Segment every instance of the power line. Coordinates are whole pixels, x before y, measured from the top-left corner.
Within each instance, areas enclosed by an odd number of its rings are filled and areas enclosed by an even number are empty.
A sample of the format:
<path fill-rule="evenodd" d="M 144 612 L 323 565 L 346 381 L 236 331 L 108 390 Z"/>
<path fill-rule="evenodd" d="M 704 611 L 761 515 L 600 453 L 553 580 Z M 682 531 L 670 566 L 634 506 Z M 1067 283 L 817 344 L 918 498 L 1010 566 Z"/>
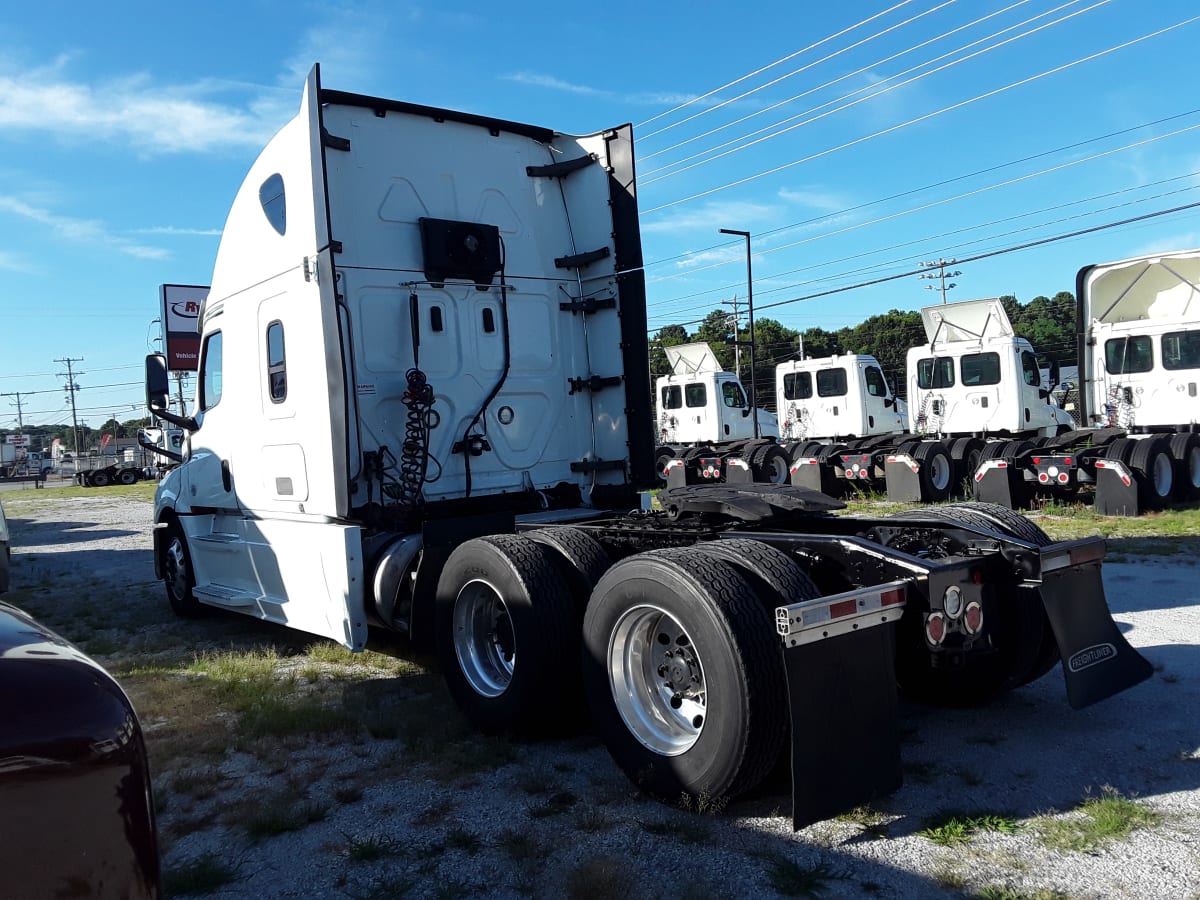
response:
<path fill-rule="evenodd" d="M 891 133 L 964 107 L 1072 68 L 1083 63 L 1095 60 L 1200 20 L 1198 15 L 1078 59 L 950 105 L 827 149 L 743 178 L 645 210 L 643 214 L 649 214 L 723 191 L 828 155 Z"/>

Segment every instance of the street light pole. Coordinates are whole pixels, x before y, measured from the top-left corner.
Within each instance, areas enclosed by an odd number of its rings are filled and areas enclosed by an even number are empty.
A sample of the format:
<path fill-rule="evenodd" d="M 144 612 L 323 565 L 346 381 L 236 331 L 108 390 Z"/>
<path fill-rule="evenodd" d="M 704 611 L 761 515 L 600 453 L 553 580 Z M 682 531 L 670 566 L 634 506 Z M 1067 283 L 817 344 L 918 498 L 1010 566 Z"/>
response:
<path fill-rule="evenodd" d="M 746 248 L 747 284 L 748 293 L 747 302 L 750 343 L 750 362 L 751 366 L 750 381 L 750 398 L 751 414 L 753 422 L 753 434 L 756 439 L 760 437 L 757 412 L 755 382 L 756 378 L 756 359 L 751 258 L 751 236 L 749 231 L 725 229 L 721 228 L 719 233 L 744 237 Z"/>

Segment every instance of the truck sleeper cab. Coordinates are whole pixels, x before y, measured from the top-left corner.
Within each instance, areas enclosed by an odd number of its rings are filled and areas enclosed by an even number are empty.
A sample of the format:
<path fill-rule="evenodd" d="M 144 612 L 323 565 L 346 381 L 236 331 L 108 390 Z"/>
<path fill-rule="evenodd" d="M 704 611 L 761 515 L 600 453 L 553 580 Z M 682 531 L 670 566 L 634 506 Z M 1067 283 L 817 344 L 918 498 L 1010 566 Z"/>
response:
<path fill-rule="evenodd" d="M 179 466 L 164 477 L 155 498 L 155 565 L 175 612 L 193 618 L 218 607 L 365 648 L 368 622 L 434 646 L 452 696 L 477 728 L 493 733 L 542 734 L 571 721 L 582 696 L 616 763 L 655 796 L 733 797 L 759 784 L 787 749 L 788 720 L 828 723 L 820 733 L 791 728 L 795 771 L 827 775 L 793 782 L 795 824 L 822 818 L 900 783 L 896 686 L 927 702 L 982 702 L 1104 644 L 1104 664 L 1067 669 L 1068 697 L 1076 707 L 1098 701 L 1147 677 L 1150 669 L 1111 622 L 1099 577 L 1103 540 L 1053 543 L 1019 515 L 982 506 L 879 521 L 833 517 L 839 501 L 788 484 L 682 485 L 659 493 L 661 510 L 641 510 L 639 491 L 654 484 L 648 360 L 630 130 L 619 127 L 584 139 L 471 115 L 325 90 L 314 68 L 298 115 L 264 149 L 233 203 L 201 321 L 200 373 L 193 416 L 167 412 L 166 364 L 161 354 L 147 359 L 147 404 L 162 418 L 189 431 Z"/>

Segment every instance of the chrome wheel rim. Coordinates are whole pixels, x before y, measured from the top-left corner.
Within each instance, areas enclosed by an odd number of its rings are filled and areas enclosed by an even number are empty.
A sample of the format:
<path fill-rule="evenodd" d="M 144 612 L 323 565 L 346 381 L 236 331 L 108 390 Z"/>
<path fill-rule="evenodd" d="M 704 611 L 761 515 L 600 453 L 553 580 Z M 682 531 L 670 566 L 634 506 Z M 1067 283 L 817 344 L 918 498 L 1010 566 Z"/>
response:
<path fill-rule="evenodd" d="M 502 597 L 493 585 L 483 580 L 472 580 L 460 590 L 453 608 L 453 643 L 459 667 L 471 688 L 484 697 L 493 698 L 500 696 L 510 686 L 516 662 L 515 635 L 510 614 Z"/>
<path fill-rule="evenodd" d="M 617 622 L 609 642 L 608 655 L 609 680 L 616 707 L 628 730 L 642 746 L 660 755 L 677 756 L 691 749 L 700 737 L 707 715 L 707 697 L 702 664 L 689 635 L 679 622 L 659 607 L 640 605 L 625 612 Z"/>
<path fill-rule="evenodd" d="M 182 598 L 186 596 L 188 588 L 188 579 L 186 558 L 182 539 L 176 535 L 169 542 L 165 556 L 164 574 L 166 583 L 176 598 Z"/>
<path fill-rule="evenodd" d="M 770 482 L 776 484 L 783 484 L 787 482 L 790 474 L 790 467 L 786 458 L 777 454 L 772 454 L 772 458 L 770 461 Z"/>

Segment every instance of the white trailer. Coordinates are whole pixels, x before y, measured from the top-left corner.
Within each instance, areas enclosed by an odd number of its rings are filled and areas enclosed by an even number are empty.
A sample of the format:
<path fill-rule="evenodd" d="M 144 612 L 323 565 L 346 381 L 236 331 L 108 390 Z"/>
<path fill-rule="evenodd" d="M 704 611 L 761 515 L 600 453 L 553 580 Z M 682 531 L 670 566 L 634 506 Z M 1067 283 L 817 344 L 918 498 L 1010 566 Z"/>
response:
<path fill-rule="evenodd" d="M 668 472 L 674 472 L 678 483 L 729 480 L 785 483 L 788 478 L 788 457 L 778 443 L 779 427 L 777 415 L 765 409 L 752 409 L 738 375 L 723 370 L 707 343 L 697 342 L 663 348 L 673 371 L 655 381 L 658 409 L 655 466 L 661 483 L 668 483 Z"/>
<path fill-rule="evenodd" d="M 1096 485 L 1096 509 L 1106 514 L 1130 515 L 1167 505 L 1172 499 L 1187 503 L 1200 497 L 1200 435 L 1196 434 L 1200 411 L 1200 249 L 1142 256 L 1127 260 L 1083 267 L 1076 278 L 1080 426 L 1032 447 L 1010 448 L 979 473 L 980 496 L 1014 507 L 1028 501 L 1028 487 L 1070 495 L 1082 484 Z"/>
<path fill-rule="evenodd" d="M 1054 543 L 1018 513 L 982 504 L 886 519 L 831 517 L 838 501 L 791 485 L 714 484 L 660 491 L 661 512 L 639 509 L 639 491 L 655 483 L 644 293 L 630 126 L 579 137 L 486 117 L 324 89 L 313 69 L 298 113 L 262 151 L 233 202 L 200 323 L 201 349 L 193 415 L 169 413 L 166 359 L 147 359 L 147 400 L 154 414 L 187 430 L 179 465 L 159 483 L 153 558 L 172 608 L 185 618 L 228 609 L 364 649 L 370 622 L 433 645 L 452 695 L 473 724 L 492 733 L 543 734 L 573 720 L 583 704 L 617 764 L 643 789 L 676 804 L 681 796 L 732 797 L 755 788 L 791 749 L 795 824 L 806 824 L 868 800 L 900 783 L 897 687 L 926 702 L 978 703 L 1038 677 L 1062 657 L 1070 703 L 1087 706 L 1150 676 L 1150 665 L 1127 644 L 1108 614 L 1101 581 L 1102 539 Z"/>

